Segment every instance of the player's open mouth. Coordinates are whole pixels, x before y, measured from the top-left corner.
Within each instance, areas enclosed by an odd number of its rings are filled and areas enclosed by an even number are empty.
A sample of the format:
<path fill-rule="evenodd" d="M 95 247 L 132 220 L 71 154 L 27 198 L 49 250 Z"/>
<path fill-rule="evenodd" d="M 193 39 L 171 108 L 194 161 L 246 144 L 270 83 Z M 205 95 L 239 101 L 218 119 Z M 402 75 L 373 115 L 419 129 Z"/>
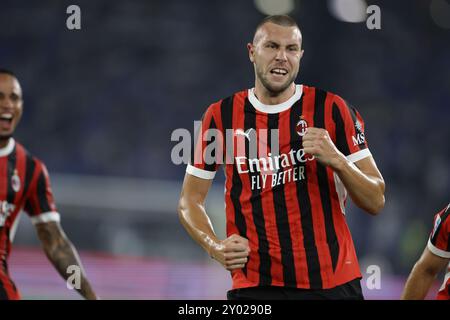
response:
<path fill-rule="evenodd" d="M 275 68 L 270 71 L 273 74 L 279 75 L 283 75 L 283 76 L 287 74 L 289 72 L 286 69 L 282 68 Z"/>
<path fill-rule="evenodd" d="M 9 113 L 2 113 L 4 114 L 0 114 L 0 121 L 4 122 L 11 123 L 13 119 L 13 114 Z"/>

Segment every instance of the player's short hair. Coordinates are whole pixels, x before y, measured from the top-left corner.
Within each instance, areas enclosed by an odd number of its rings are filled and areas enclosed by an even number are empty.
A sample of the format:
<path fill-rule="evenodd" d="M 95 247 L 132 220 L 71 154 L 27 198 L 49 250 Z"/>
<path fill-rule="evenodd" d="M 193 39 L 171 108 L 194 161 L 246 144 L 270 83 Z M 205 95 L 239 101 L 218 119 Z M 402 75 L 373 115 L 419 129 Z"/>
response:
<path fill-rule="evenodd" d="M 296 21 L 291 17 L 287 15 L 271 15 L 266 17 L 256 26 L 255 33 L 265 24 L 268 23 L 273 23 L 281 26 L 288 27 L 296 27 L 300 29 Z"/>
<path fill-rule="evenodd" d="M 11 76 L 17 79 L 17 77 L 15 73 L 10 70 L 3 68 L 0 67 L 0 74 L 6 74 Z"/>

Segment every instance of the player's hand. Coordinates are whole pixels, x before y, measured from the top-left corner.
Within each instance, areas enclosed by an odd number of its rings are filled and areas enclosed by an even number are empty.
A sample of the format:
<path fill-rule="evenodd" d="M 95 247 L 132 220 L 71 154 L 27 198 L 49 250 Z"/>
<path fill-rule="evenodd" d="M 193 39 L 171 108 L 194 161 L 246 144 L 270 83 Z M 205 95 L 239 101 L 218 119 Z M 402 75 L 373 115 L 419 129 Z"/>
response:
<path fill-rule="evenodd" d="M 224 240 L 220 241 L 218 245 L 217 244 L 212 253 L 212 257 L 218 261 L 226 269 L 230 271 L 243 268 L 248 260 L 248 256 L 250 252 L 250 248 L 247 239 L 235 234 L 234 234 Z"/>
<path fill-rule="evenodd" d="M 327 130 L 321 128 L 309 127 L 303 137 L 303 146 L 305 153 L 313 155 L 322 165 L 329 166 L 334 169 L 338 169 L 342 163 L 342 162 L 346 160 L 344 155 L 338 150 L 331 139 Z"/>

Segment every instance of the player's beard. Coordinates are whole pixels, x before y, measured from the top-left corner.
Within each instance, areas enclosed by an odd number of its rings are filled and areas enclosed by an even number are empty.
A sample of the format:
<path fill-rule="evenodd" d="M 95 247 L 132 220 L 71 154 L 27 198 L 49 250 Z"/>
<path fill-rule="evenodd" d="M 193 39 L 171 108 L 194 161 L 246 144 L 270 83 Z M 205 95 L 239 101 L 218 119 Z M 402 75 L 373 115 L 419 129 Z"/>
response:
<path fill-rule="evenodd" d="M 294 72 L 289 73 L 288 75 L 289 75 L 285 82 L 280 85 L 275 85 L 271 84 L 263 70 L 262 70 L 256 66 L 256 70 L 257 76 L 261 82 L 264 87 L 268 90 L 271 95 L 272 96 L 276 96 L 282 93 L 294 82 L 296 78 L 298 73 L 298 69 Z M 267 72 L 270 73 L 270 71 Z"/>

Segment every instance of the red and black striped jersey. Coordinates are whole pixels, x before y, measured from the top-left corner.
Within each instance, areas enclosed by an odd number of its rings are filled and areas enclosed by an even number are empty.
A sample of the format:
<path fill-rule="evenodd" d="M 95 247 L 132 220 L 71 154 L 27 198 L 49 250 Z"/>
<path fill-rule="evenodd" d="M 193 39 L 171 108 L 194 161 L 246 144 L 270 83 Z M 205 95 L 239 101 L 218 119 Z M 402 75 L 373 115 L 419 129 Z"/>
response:
<path fill-rule="evenodd" d="M 430 235 L 427 247 L 432 253 L 440 257 L 450 259 L 450 203 L 448 206 L 434 216 L 434 226 L 432 231 Z M 437 296 L 437 300 L 450 300 L 450 260 L 447 266 L 447 271 L 442 285 Z"/>
<path fill-rule="evenodd" d="M 11 246 L 18 223 L 21 210 L 24 209 L 31 218 L 33 224 L 52 221 L 59 221 L 59 214 L 54 203 L 53 197 L 50 185 L 48 173 L 44 164 L 39 160 L 28 153 L 22 145 L 10 138 L 7 146 L 0 150 L 0 260 L 1 264 L 0 269 L 0 299 L 9 299 L 20 298 L 17 290 L 8 273 L 7 259 L 11 250 Z"/>
<path fill-rule="evenodd" d="M 240 92 L 209 106 L 202 119 L 201 134 L 197 134 L 192 160 L 187 169 L 187 173 L 205 179 L 212 179 L 222 163 L 226 174 L 225 195 L 227 235 L 238 234 L 248 239 L 251 251 L 246 268 L 232 272 L 233 288 L 238 288 L 267 285 L 317 289 L 332 288 L 361 276 L 352 238 L 346 222 L 345 214 L 346 190 L 339 178 L 330 168 L 322 165 L 311 155 L 305 153 L 302 147 L 302 138 L 307 127 L 325 128 L 336 146 L 350 161 L 356 162 L 371 155 L 364 134 L 364 122 L 357 110 L 336 95 L 313 87 L 297 84 L 295 94 L 287 101 L 278 105 L 264 105 L 256 97 L 252 89 Z"/>

